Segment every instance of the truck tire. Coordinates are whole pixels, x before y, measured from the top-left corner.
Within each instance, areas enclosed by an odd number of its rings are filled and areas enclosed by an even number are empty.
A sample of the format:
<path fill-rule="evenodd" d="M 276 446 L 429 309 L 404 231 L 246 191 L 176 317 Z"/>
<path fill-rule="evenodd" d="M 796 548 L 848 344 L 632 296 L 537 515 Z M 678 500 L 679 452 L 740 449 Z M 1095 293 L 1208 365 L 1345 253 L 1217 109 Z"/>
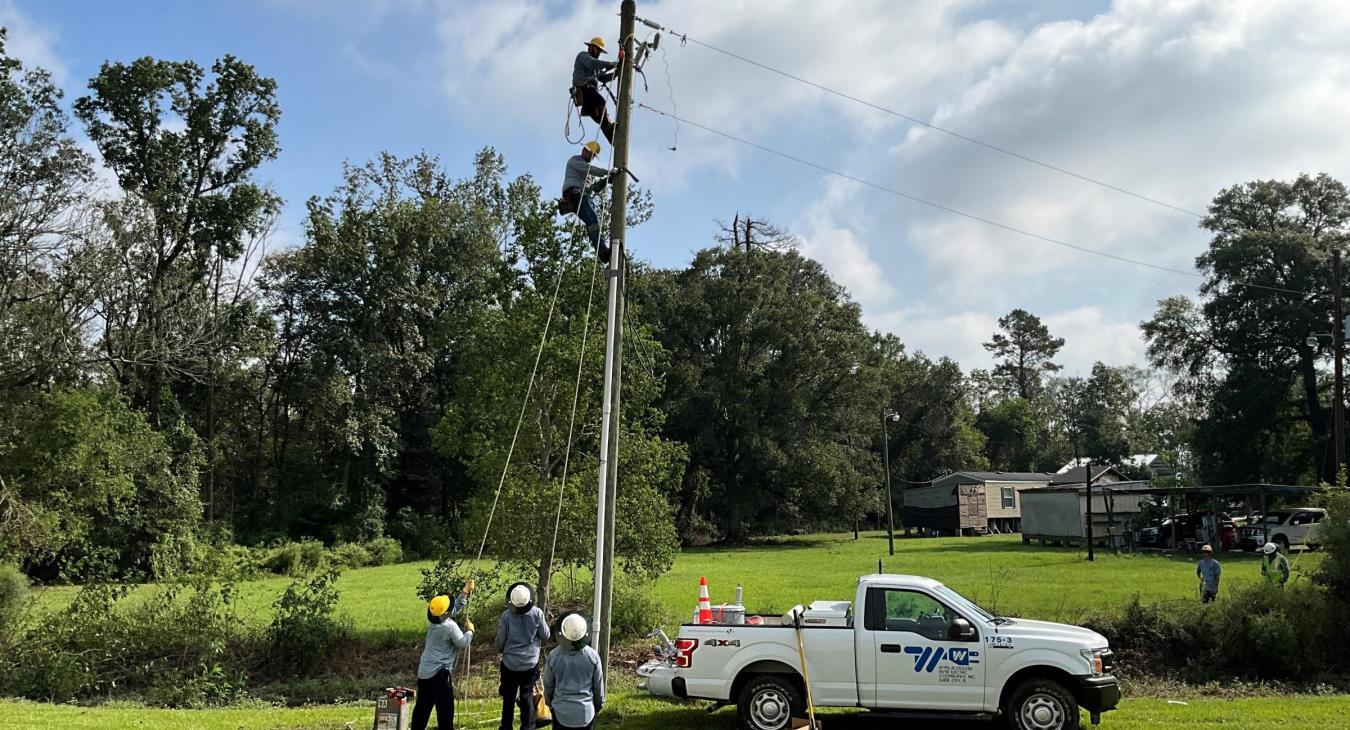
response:
<path fill-rule="evenodd" d="M 788 676 L 771 674 L 754 677 L 742 688 L 738 700 L 738 713 L 742 727 L 748 730 L 783 730 L 789 727 L 792 716 L 804 708 L 800 692 Z"/>
<path fill-rule="evenodd" d="M 1275 535 L 1273 541 L 1279 550 L 1287 555 L 1289 551 L 1290 545 L 1289 539 L 1284 535 Z"/>
<path fill-rule="evenodd" d="M 1076 730 L 1080 727 L 1079 706 L 1072 693 L 1060 683 L 1047 679 L 1033 679 L 1023 683 L 1012 693 L 1004 710 L 1010 730 Z"/>

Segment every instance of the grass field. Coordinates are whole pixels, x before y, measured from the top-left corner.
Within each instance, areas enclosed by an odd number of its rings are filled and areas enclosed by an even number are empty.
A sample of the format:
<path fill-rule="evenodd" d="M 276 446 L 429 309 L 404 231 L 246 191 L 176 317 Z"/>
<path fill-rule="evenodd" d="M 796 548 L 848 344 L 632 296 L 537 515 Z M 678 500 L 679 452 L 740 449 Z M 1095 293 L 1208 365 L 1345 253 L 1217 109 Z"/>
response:
<path fill-rule="evenodd" d="M 373 718 L 372 704 L 293 708 L 249 707 L 199 711 L 150 709 L 126 704 L 97 707 L 59 706 L 25 702 L 0 701 L 0 730 L 109 730 L 115 728 L 154 728 L 160 730 L 338 730 L 369 727 Z M 1282 698 L 1248 698 L 1234 699 L 1192 698 L 1175 705 L 1160 699 L 1126 699 L 1119 709 L 1103 716 L 1102 730 L 1145 730 L 1227 728 L 1280 728 L 1284 730 L 1328 730 L 1346 727 L 1345 719 L 1350 713 L 1350 697 L 1297 696 Z M 736 727 L 734 710 L 728 708 L 708 716 L 700 705 L 669 703 L 621 689 L 601 716 L 600 727 L 630 730 L 669 730 L 673 728 L 706 728 L 710 730 L 731 730 Z M 479 700 L 462 704 L 456 728 L 493 727 L 497 722 L 498 704 Z M 850 714 L 826 713 L 824 727 L 829 730 L 896 728 L 897 722 Z M 983 722 L 944 722 L 932 725 L 947 730 L 985 730 L 994 726 Z M 910 721 L 904 727 L 922 727 Z"/>
<path fill-rule="evenodd" d="M 1087 563 L 1079 550 L 1022 545 L 1016 536 L 897 540 L 895 557 L 884 557 L 885 572 L 933 576 L 998 612 L 1072 622 L 1088 611 L 1114 611 L 1137 594 L 1146 602 L 1195 598 L 1194 556 L 1099 554 L 1096 563 Z M 851 598 L 857 576 L 875 571 L 887 548 L 884 534 L 866 533 L 856 542 L 851 535 L 798 536 L 762 546 L 689 550 L 679 556 L 673 569 L 652 587 L 669 627 L 688 617 L 695 603 L 699 576 L 708 577 L 715 603 L 730 600 L 737 582 L 745 587 L 747 605 L 752 611 L 781 612 L 799 602 L 827 598 Z M 284 708 L 258 704 L 200 711 L 155 709 L 127 703 L 87 707 L 0 700 L 0 728 L 60 728 L 64 729 L 145 728 L 225 730 L 292 728 L 345 730 L 370 726 L 373 711 L 369 703 Z M 1173 704 L 1164 699 L 1130 697 L 1103 721 L 1105 729 L 1281 727 L 1288 730 L 1347 727 L 1350 697 L 1274 696 L 1228 699 L 1194 696 Z M 424 631 L 423 606 L 414 593 L 423 563 L 349 570 L 340 579 L 341 608 L 365 636 L 402 641 L 415 640 Z M 701 706 L 669 703 L 635 692 L 631 669 L 617 671 L 602 726 L 646 730 L 694 727 L 728 730 L 735 726 L 733 710 L 706 715 Z M 476 677 L 456 727 L 492 727 L 498 707 L 486 678 Z M 253 620 L 263 622 L 288 579 L 269 578 L 240 585 L 242 610 Z M 1225 587 L 1259 581 L 1259 561 L 1254 555 L 1223 555 Z M 831 713 L 827 728 L 895 727 L 895 723 Z M 46 610 L 59 610 L 75 594 L 73 587 L 44 590 L 40 600 Z M 1294 556 L 1296 573 L 1305 574 L 1320 564 L 1321 555 Z M 495 615 L 496 598 L 482 597 L 478 612 Z M 943 728 L 988 728 L 987 724 L 943 723 Z"/>
<path fill-rule="evenodd" d="M 886 555 L 885 533 L 865 533 L 856 542 L 850 534 L 820 535 L 785 538 L 770 545 L 686 550 L 677 557 L 673 569 L 658 580 L 652 589 L 669 626 L 688 619 L 696 604 L 699 576 L 708 577 L 714 603 L 731 601 L 737 582 L 744 586 L 747 606 L 752 612 L 784 612 L 793 605 L 817 599 L 852 599 L 857 576 L 876 571 L 878 558 L 883 558 L 885 572 L 918 574 L 936 578 L 994 611 L 1047 620 L 1075 621 L 1088 611 L 1117 609 L 1137 594 L 1146 602 L 1195 598 L 1194 556 L 1148 554 L 1115 556 L 1099 550 L 1096 563 L 1088 563 L 1077 549 L 1022 545 L 1018 536 L 898 539 L 894 558 Z M 340 578 L 341 610 L 351 617 L 357 631 L 367 636 L 407 639 L 423 635 L 424 607 L 415 594 L 420 569 L 431 563 L 406 564 L 348 570 Z M 262 623 L 271 615 L 271 604 L 290 580 L 271 576 L 239 586 L 241 610 L 249 619 Z M 1248 553 L 1222 554 L 1225 587 L 1259 581 L 1259 557 Z M 68 603 L 76 589 L 63 587 L 44 590 L 39 599 L 47 609 L 56 609 Z M 1296 575 L 1308 573 L 1320 563 L 1321 554 L 1294 555 Z M 495 615 L 496 597 L 480 597 L 477 610 Z"/>

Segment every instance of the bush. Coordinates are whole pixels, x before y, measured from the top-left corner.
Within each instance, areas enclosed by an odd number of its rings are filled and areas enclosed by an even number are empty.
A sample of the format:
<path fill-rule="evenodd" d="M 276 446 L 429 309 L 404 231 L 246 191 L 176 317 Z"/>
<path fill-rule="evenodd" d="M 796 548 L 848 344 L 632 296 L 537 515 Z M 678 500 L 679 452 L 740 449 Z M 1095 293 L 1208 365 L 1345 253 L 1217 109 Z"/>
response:
<path fill-rule="evenodd" d="M 1344 621 L 1344 606 L 1317 585 L 1292 584 L 1283 590 L 1263 585 L 1249 586 L 1230 591 L 1213 604 L 1203 605 L 1190 602 L 1168 602 L 1144 606 L 1136 598 L 1117 616 L 1091 618 L 1085 624 L 1106 636 L 1116 652 L 1123 674 L 1147 674 L 1188 682 L 1205 682 L 1230 679 L 1311 681 L 1338 676 L 1344 669 L 1341 649 L 1350 639 L 1350 631 Z"/>
<path fill-rule="evenodd" d="M 632 639 L 645 637 L 653 628 L 663 624 L 664 613 L 660 605 L 652 596 L 650 583 L 619 581 L 615 585 L 611 618 L 611 630 L 615 639 Z"/>
<path fill-rule="evenodd" d="M 159 704 L 193 707 L 230 701 L 245 687 L 245 676 L 237 649 L 244 644 L 244 629 L 233 609 L 233 585 L 181 584 L 161 589 L 150 599 L 132 602 L 123 601 L 131 591 L 122 585 L 92 584 L 82 589 L 68 611 L 46 615 L 27 631 L 12 653 L 16 669 L 5 676 L 3 691 L 39 700 L 66 701 L 119 692 L 139 693 Z"/>
<path fill-rule="evenodd" d="M 318 570 L 327 560 L 327 554 L 323 544 L 313 540 L 306 540 L 301 542 L 288 542 L 271 548 L 262 562 L 263 567 L 273 573 L 291 576 L 306 576 Z"/>
<path fill-rule="evenodd" d="M 350 568 L 357 568 L 372 565 L 372 553 L 364 546 L 357 543 L 344 543 L 332 547 L 332 559 L 335 565 Z"/>
<path fill-rule="evenodd" d="M 0 564 L 0 647 L 6 646 L 11 633 L 17 631 L 27 600 L 29 583 L 27 577 L 14 565 Z"/>
<path fill-rule="evenodd" d="M 397 540 L 387 537 L 373 539 L 365 544 L 365 548 L 369 553 L 371 559 L 369 565 L 391 565 L 400 562 L 403 557 L 403 548 Z"/>
<path fill-rule="evenodd" d="M 350 627 L 336 616 L 336 608 L 339 598 L 336 582 L 340 574 L 338 568 L 330 566 L 307 580 L 294 580 L 275 604 L 276 612 L 264 635 L 265 648 L 263 668 L 277 676 L 293 676 L 298 673 L 308 673 L 324 665 L 336 646 L 350 635 Z"/>
<path fill-rule="evenodd" d="M 1319 539 L 1326 556 L 1316 576 L 1317 581 L 1324 586 L 1344 605 L 1350 605 L 1350 494 L 1344 490 L 1337 490 L 1326 496 L 1327 517 L 1323 521 L 1319 529 Z"/>

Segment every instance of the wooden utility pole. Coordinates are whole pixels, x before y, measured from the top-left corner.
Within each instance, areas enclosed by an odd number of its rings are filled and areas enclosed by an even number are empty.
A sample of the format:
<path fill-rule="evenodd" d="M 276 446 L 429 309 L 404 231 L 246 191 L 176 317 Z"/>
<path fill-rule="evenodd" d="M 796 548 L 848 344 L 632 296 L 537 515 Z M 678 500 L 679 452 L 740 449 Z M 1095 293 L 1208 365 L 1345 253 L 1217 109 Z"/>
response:
<path fill-rule="evenodd" d="M 600 469 L 597 512 L 597 533 L 594 608 L 592 622 L 592 641 L 600 656 L 603 669 L 608 670 L 614 570 L 614 540 L 618 479 L 618 440 L 620 424 L 620 408 L 624 296 L 627 176 L 626 172 L 613 176 L 609 239 L 611 258 L 606 273 L 608 288 L 607 332 L 602 417 Z M 636 7 L 635 0 L 623 0 L 621 7 L 619 85 L 613 145 L 613 167 L 617 170 L 627 170 L 633 68 Z"/>
<path fill-rule="evenodd" d="M 1340 477 L 1340 471 L 1346 462 L 1345 444 L 1346 440 L 1345 425 L 1344 394 L 1342 365 L 1346 325 L 1341 293 L 1341 253 L 1339 244 L 1334 244 L 1332 249 L 1333 259 L 1333 285 L 1334 319 L 1332 330 L 1333 344 L 1334 376 L 1333 434 L 1335 461 L 1332 482 L 1336 482 Z"/>

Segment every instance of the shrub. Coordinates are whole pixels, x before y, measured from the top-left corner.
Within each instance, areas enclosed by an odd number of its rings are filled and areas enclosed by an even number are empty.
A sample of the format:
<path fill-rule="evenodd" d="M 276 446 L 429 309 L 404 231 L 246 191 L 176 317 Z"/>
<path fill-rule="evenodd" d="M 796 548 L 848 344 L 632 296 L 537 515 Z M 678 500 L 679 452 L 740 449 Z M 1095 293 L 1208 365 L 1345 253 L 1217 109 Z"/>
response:
<path fill-rule="evenodd" d="M 223 702 L 233 699 L 246 683 L 236 650 L 243 642 L 243 628 L 233 609 L 233 585 L 200 583 L 157 589 L 153 598 L 132 603 L 122 600 L 131 592 L 125 585 L 91 584 L 82 589 L 68 611 L 45 615 L 28 630 L 13 652 L 16 669 L 5 677 L 4 692 L 50 701 L 65 701 L 109 694 L 115 691 L 140 693 L 158 703 L 176 706 L 198 706 Z"/>
<path fill-rule="evenodd" d="M 372 554 L 366 547 L 358 543 L 344 543 L 332 547 L 332 559 L 335 565 L 350 568 L 357 568 L 372 565 Z"/>
<path fill-rule="evenodd" d="M 340 573 L 338 568 L 330 566 L 306 580 L 298 579 L 292 582 L 275 604 L 276 613 L 264 633 L 265 650 L 263 668 L 275 674 L 293 675 L 310 672 L 324 665 L 337 644 L 350 635 L 350 627 L 335 615 L 339 596 L 336 583 Z"/>
<path fill-rule="evenodd" d="M 1326 556 L 1316 576 L 1317 581 L 1326 587 L 1343 605 L 1350 605 L 1350 492 L 1337 490 L 1326 496 L 1327 517 L 1323 521 L 1319 529 L 1319 539 L 1326 552 Z"/>
<path fill-rule="evenodd" d="M 27 577 L 14 565 L 0 564 L 0 647 L 4 647 L 12 632 L 17 632 L 20 620 L 27 601 L 29 583 Z"/>
<path fill-rule="evenodd" d="M 387 537 L 372 539 L 365 544 L 365 548 L 369 553 L 371 559 L 369 565 L 388 565 L 395 564 L 401 561 L 403 557 L 403 548 L 397 540 Z"/>
<path fill-rule="evenodd" d="M 615 639 L 627 639 L 643 637 L 654 628 L 663 623 L 664 613 L 660 605 L 652 596 L 650 583 L 618 581 L 614 588 L 611 618 L 611 630 Z"/>
<path fill-rule="evenodd" d="M 272 548 L 261 563 L 265 569 L 277 574 L 292 576 L 303 576 L 311 574 L 320 568 L 327 559 L 327 553 L 322 543 L 314 540 L 306 540 L 298 543 L 289 542 L 278 545 Z"/>
<path fill-rule="evenodd" d="M 1222 596 L 1218 602 L 1204 606 L 1191 602 L 1168 602 L 1143 606 L 1136 597 L 1119 615 L 1089 619 L 1085 624 L 1106 636 L 1119 657 L 1119 665 L 1125 674 L 1150 674 L 1188 682 L 1203 682 L 1232 679 L 1312 681 L 1334 676 L 1344 671 L 1340 648 L 1350 641 L 1350 633 L 1343 620 L 1344 606 L 1320 587 L 1304 584 L 1292 584 L 1283 590 L 1263 585 L 1240 587 Z"/>

